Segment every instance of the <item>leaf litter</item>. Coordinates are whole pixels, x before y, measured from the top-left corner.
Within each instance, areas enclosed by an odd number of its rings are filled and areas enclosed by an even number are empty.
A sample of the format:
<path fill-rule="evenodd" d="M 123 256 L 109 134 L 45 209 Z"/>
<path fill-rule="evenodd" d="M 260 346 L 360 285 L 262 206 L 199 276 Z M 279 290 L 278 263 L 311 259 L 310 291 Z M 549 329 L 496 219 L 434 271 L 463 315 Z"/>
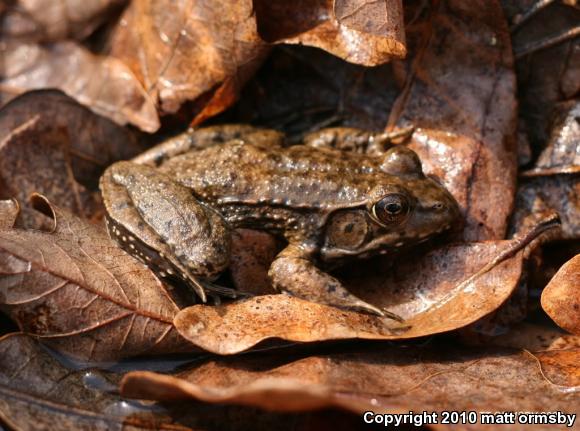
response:
<path fill-rule="evenodd" d="M 17 32 L 0 34 L 2 54 L 11 58 L 0 83 L 4 102 L 31 85 L 60 87 L 94 110 L 121 124 L 131 123 L 146 131 L 157 131 L 160 117 L 175 112 L 183 124 L 192 119 L 196 124 L 226 109 L 240 96 L 243 85 L 261 64 L 273 43 L 312 44 L 356 63 L 378 65 L 407 51 L 410 57 L 371 69 L 341 62 L 323 53 L 294 47 L 278 49 L 249 84 L 240 104 L 224 117 L 235 121 L 280 121 L 266 116 L 282 112 L 282 128 L 289 129 L 303 119 L 284 118 L 283 112 L 304 112 L 313 122 L 301 123 L 296 136 L 303 136 L 315 126 L 336 123 L 378 130 L 414 129 L 408 145 L 419 153 L 426 172 L 439 177 L 461 204 L 467 222 L 463 233 L 454 238 L 468 242 L 438 245 L 432 251 L 416 250 L 391 262 L 380 258 L 341 272 L 352 292 L 404 318 L 403 323 L 312 304 L 285 295 L 273 295 L 264 271 L 277 245 L 270 238 L 243 231 L 236 235 L 240 251 L 248 244 L 250 253 L 233 258 L 232 277 L 235 285 L 262 296 L 218 306 L 184 306 L 147 269 L 114 247 L 101 228 L 68 213 L 67 210 L 99 223 L 99 196 L 93 192 L 102 167 L 137 153 L 134 136 L 72 103 L 58 92 L 30 92 L 0 110 L 1 198 L 18 197 L 22 215 L 33 211 L 25 205 L 31 192 L 47 193 L 53 206 L 39 196 L 32 199 L 50 217 L 23 223 L 15 200 L 0 201 L 0 300 L 2 307 L 29 336 L 76 360 L 113 361 L 136 354 L 156 355 L 169 352 L 200 352 L 200 349 L 228 355 L 258 347 L 252 355 L 217 359 L 166 376 L 142 371 L 129 373 L 121 384 L 124 395 L 166 402 L 180 398 L 290 412 L 332 407 L 360 414 L 365 408 L 393 413 L 413 410 L 474 409 L 469 399 L 480 399 L 477 409 L 544 411 L 546 405 L 570 413 L 577 412 L 578 380 L 578 337 L 533 325 L 515 325 L 506 335 L 491 336 L 469 331 L 512 301 L 529 301 L 526 272 L 530 250 L 536 249 L 541 228 L 554 226 L 553 210 L 558 210 L 563 230 L 544 234 L 541 242 L 578 239 L 575 206 L 577 123 L 574 95 L 574 43 L 566 43 L 566 65 L 561 74 L 532 75 L 525 97 L 524 114 L 542 115 L 538 125 L 524 117 L 524 123 L 532 133 L 530 159 L 545 146 L 539 129 L 557 105 L 556 121 L 552 122 L 551 138 L 532 168 L 525 170 L 516 197 L 516 91 L 511 36 L 500 5 L 446 1 L 432 5 L 414 1 L 405 5 L 406 43 L 400 22 L 399 2 L 388 2 L 386 15 L 379 12 L 381 2 L 350 1 L 309 3 L 309 10 L 278 2 L 255 2 L 256 18 L 243 13 L 229 20 L 195 3 L 193 9 L 133 1 L 115 25 L 99 28 L 115 2 L 103 2 L 76 21 L 38 21 L 39 27 L 4 27 Z M 542 294 L 542 307 L 561 327 L 577 334 L 576 257 L 558 271 Z M 288 417 L 243 410 L 249 420 L 235 421 L 234 408 L 195 403 L 198 422 L 189 417 L 182 425 L 214 430 L 216 424 L 249 429 L 257 423 L 288 425 Z M 38 398 L 23 396 L 30 388 L 10 388 L 10 401 L 0 409 L 1 418 L 15 429 L 26 429 L 34 420 L 20 414 L 39 404 Z M 3 338 L 0 346 L 25 358 L 31 346 L 19 350 L 17 343 L 31 343 L 24 335 Z M 76 409 L 48 418 L 77 427 Z M 461 334 L 433 337 L 424 346 L 410 339 L 464 328 Z M 345 35 L 368 42 L 358 52 L 339 40 Z M 337 344 L 337 353 L 323 354 L 323 341 L 351 339 Z M 0 18 L 13 25 L 15 12 L 8 7 L 0 9 Z M 85 79 L 88 70 L 120 86 L 104 87 L 104 81 Z M 211 41 L 198 51 L 187 37 L 201 37 Z M 280 339 L 311 350 L 280 350 Z M 511 219 L 512 238 L 504 240 L 514 201 L 516 215 Z M 527 63 L 552 61 L 548 50 Z M 176 7 L 175 16 L 186 19 L 169 23 L 166 16 Z M 469 350 L 461 347 L 478 339 L 482 346 Z M 298 19 L 275 21 L 276 12 Z M 40 395 L 45 405 L 55 402 L 51 395 Z M 393 345 L 370 340 L 408 340 Z M 208 74 L 188 72 L 200 64 Z M 53 71 L 68 67 L 66 76 L 55 76 Z M 24 399 L 16 411 L 8 403 Z M 215 43 L 225 43 L 223 52 L 215 51 Z M 534 90 L 545 103 L 534 104 Z M 240 11 L 248 11 L 249 3 L 239 3 Z M 29 171 L 47 172 L 36 179 Z M 188 417 L 172 411 L 172 419 Z M 525 56 L 517 64 L 520 73 Z"/>

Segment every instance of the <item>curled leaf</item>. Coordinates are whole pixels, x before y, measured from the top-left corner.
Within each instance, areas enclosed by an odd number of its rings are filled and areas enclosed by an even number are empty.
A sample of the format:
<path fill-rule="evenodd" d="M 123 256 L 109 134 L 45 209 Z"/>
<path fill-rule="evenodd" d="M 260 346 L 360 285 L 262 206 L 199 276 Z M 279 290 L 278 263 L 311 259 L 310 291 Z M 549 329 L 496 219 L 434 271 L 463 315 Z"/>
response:
<path fill-rule="evenodd" d="M 268 49 L 257 33 L 251 0 L 218 2 L 181 2 L 145 0 L 131 3 L 122 16 L 122 24 L 116 28 L 111 41 L 113 56 L 128 64 L 152 98 L 158 101 L 162 112 L 176 112 L 183 102 L 196 99 L 206 93 L 211 94 L 220 87 L 227 87 L 227 94 L 218 94 L 220 100 L 231 104 L 241 86 L 260 64 Z M 218 111 L 226 108 L 225 104 L 217 104 L 212 110 Z"/>
<path fill-rule="evenodd" d="M 36 206 L 54 213 L 54 232 L 29 231 L 14 229 L 0 231 L 0 308 L 16 321 L 21 330 L 35 337 L 61 352 L 72 357 L 88 361 L 109 361 L 146 352 L 153 354 L 181 351 L 187 347 L 172 325 L 172 320 L 178 309 L 158 279 L 143 265 L 121 250 L 108 238 L 103 230 L 51 205 L 44 198 L 36 197 Z"/>
<path fill-rule="evenodd" d="M 159 121 L 153 100 L 144 90 L 130 69 L 117 58 L 95 55 L 80 45 L 70 41 L 42 45 L 30 43 L 8 42 L 1 46 L 0 50 L 3 60 L 0 64 L 0 102 L 5 102 L 10 98 L 28 90 L 48 88 L 55 88 L 61 90 L 98 114 L 109 118 L 122 125 L 132 124 L 148 132 L 155 132 L 159 127 Z"/>
<path fill-rule="evenodd" d="M 215 403 L 244 404 L 277 411 L 317 409 L 324 406 L 338 406 L 361 414 L 368 410 L 379 413 L 438 411 L 442 410 L 492 412 L 499 411 L 532 412 L 545 411 L 546 404 L 569 415 L 577 412 L 580 382 L 573 366 L 557 366 L 560 358 L 567 364 L 580 358 L 579 349 L 560 352 L 556 351 L 532 354 L 521 350 L 501 348 L 467 349 L 450 344 L 415 347 L 378 346 L 350 348 L 348 353 L 317 355 L 280 364 L 280 358 L 267 356 L 224 359 L 206 362 L 171 376 L 141 371 L 127 373 L 121 384 L 121 393 L 126 396 L 164 401 L 192 399 Z M 547 431 L 551 425 L 537 428 Z"/>
<path fill-rule="evenodd" d="M 284 295 L 266 295 L 215 307 L 196 305 L 181 310 L 173 322 L 181 335 L 197 346 L 214 353 L 223 354 L 239 353 L 268 338 L 278 338 L 291 341 L 308 342 L 337 339 L 354 338 L 392 340 L 418 337 L 453 330 L 467 325 L 496 310 L 510 295 L 517 285 L 521 275 L 523 256 L 521 249 L 545 229 L 552 226 L 554 219 L 549 219 L 523 235 L 510 240 L 446 246 L 431 252 L 419 259 L 400 261 L 389 271 L 381 270 L 369 271 L 370 275 L 354 278 L 349 284 L 349 290 L 366 301 L 405 318 L 402 324 L 392 320 L 317 304 Z"/>
<path fill-rule="evenodd" d="M 398 0 L 372 1 L 366 0 L 340 0 L 296 1 L 295 2 L 260 0 L 254 1 L 258 22 L 258 30 L 262 38 L 269 42 L 307 45 L 323 49 L 347 61 L 367 66 L 374 66 L 382 64 L 393 58 L 403 58 L 406 54 L 402 2 Z"/>
<path fill-rule="evenodd" d="M 576 335 L 580 335 L 580 255 L 576 255 L 575 257 L 562 266 L 545 288 L 542 293 L 541 300 L 542 307 L 551 318 L 562 328 Z"/>

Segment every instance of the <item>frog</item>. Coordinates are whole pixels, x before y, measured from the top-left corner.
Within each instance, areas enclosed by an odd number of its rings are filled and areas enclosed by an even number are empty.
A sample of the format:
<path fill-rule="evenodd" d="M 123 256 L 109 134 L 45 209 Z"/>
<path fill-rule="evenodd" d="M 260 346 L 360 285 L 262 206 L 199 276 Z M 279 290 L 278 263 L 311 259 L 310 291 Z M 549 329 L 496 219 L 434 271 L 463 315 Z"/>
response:
<path fill-rule="evenodd" d="M 460 217 L 459 205 L 450 192 L 435 178 L 424 174 L 421 162 L 416 153 L 403 144 L 391 144 L 388 134 L 348 128 L 330 128 L 309 134 L 297 145 L 288 145 L 282 132 L 246 125 L 222 125 L 196 129 L 164 142 L 129 161 L 118 161 L 107 168 L 99 180 L 106 213 L 108 234 L 124 249 L 142 261 L 162 278 L 175 277 L 190 287 L 202 303 L 206 303 L 208 295 L 236 296 L 234 291 L 215 284 L 216 278 L 227 269 L 230 261 L 232 233 L 235 229 L 246 228 L 263 231 L 281 238 L 286 243 L 269 267 L 268 275 L 276 291 L 309 301 L 382 317 L 389 316 L 388 312 L 354 295 L 331 273 L 333 269 L 357 259 L 396 252 L 422 242 L 451 229 Z"/>

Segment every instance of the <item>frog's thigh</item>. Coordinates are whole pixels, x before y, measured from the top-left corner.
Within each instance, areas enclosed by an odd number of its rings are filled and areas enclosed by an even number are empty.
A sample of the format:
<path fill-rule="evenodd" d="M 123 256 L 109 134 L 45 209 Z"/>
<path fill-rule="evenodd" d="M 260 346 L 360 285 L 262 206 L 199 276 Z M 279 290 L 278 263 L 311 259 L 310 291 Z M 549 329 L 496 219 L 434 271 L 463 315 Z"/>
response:
<path fill-rule="evenodd" d="M 140 165 L 129 162 L 118 162 L 109 167 L 101 179 L 101 188 L 105 205 L 111 218 L 149 246 L 157 250 L 167 250 L 165 258 L 181 269 L 196 276 L 211 278 L 223 271 L 229 264 L 231 241 L 231 234 L 226 222 L 218 212 L 204 205 L 194 198 L 190 190 L 150 166 Z"/>
<path fill-rule="evenodd" d="M 334 306 L 353 309 L 383 316 L 384 314 L 381 310 L 351 294 L 337 279 L 319 269 L 306 257 L 299 247 L 290 245 L 279 254 L 270 267 L 269 275 L 275 288 L 280 291 L 314 302 L 328 304 Z"/>
<path fill-rule="evenodd" d="M 356 128 L 344 127 L 334 127 L 332 128 L 326 128 L 306 135 L 303 140 L 304 145 L 320 148 L 332 148 L 340 150 L 365 154 L 370 155 L 379 155 L 383 153 L 391 147 L 393 139 L 410 137 L 414 129 L 412 127 L 399 130 L 392 132 L 372 132 Z"/>
<path fill-rule="evenodd" d="M 280 146 L 284 140 L 284 135 L 277 131 L 269 129 L 263 129 L 248 125 L 240 124 L 232 124 L 228 125 L 221 125 L 189 130 L 173 137 L 152 148 L 132 159 L 134 163 L 158 166 L 168 159 L 190 151 L 201 150 L 216 145 L 237 139 L 253 143 L 257 145 L 264 145 L 269 147 L 276 146 Z"/>

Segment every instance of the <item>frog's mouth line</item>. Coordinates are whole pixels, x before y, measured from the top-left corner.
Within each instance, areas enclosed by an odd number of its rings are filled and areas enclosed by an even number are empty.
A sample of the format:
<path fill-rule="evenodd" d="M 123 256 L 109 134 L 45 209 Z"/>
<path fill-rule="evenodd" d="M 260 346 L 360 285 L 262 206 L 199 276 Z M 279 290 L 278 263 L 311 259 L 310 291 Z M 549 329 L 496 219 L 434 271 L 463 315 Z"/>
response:
<path fill-rule="evenodd" d="M 385 241 L 385 237 L 377 238 L 369 242 L 363 247 L 355 249 L 348 249 L 336 247 L 322 247 L 320 254 L 322 261 L 328 263 L 352 257 L 362 259 L 366 259 L 378 255 L 383 255 L 398 252 L 403 249 L 409 248 L 433 239 L 450 230 L 451 226 L 445 226 L 437 231 L 429 234 L 423 238 L 409 239 L 404 242 Z M 383 245 L 387 242 L 390 245 Z"/>

